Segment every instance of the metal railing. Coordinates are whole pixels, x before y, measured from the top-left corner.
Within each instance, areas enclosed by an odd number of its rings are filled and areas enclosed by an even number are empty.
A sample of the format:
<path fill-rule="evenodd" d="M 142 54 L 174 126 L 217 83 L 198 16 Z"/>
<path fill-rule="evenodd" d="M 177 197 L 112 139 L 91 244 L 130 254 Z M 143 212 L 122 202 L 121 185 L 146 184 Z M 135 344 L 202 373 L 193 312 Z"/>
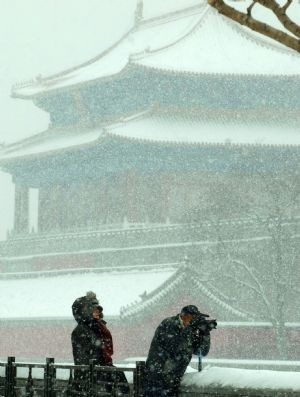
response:
<path fill-rule="evenodd" d="M 98 366 L 91 360 L 89 365 L 56 364 L 53 358 L 47 358 L 45 364 L 29 363 L 17 363 L 14 357 L 8 357 L 7 362 L 0 362 L 0 367 L 4 367 L 4 377 L 0 377 L 0 396 L 9 397 L 20 397 L 18 396 L 33 397 L 37 396 L 46 397 L 114 397 L 120 396 L 129 397 L 143 397 L 143 389 L 144 362 L 138 361 L 134 367 Z M 132 381 L 127 382 L 124 372 L 132 374 Z M 39 370 L 40 376 L 33 376 L 33 370 Z M 58 370 L 63 372 L 63 376 L 58 378 L 57 374 Z M 22 373 L 18 375 L 19 369 Z"/>

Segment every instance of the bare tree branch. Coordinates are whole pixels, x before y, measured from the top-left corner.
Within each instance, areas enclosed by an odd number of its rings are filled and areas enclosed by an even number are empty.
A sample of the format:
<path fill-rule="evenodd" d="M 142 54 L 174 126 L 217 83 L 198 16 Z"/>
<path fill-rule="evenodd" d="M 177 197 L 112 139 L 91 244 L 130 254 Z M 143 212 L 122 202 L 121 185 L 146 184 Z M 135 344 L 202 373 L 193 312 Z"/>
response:
<path fill-rule="evenodd" d="M 251 16 L 252 9 L 256 3 L 256 0 L 254 0 L 251 5 L 247 8 L 247 15 L 250 16 Z"/>
<path fill-rule="evenodd" d="M 292 4 L 292 0 L 287 0 L 286 4 L 282 7 L 282 9 L 285 13 L 286 11 L 291 4 Z"/>
<path fill-rule="evenodd" d="M 295 25 L 294 27 L 292 26 L 293 22 L 291 21 L 289 22 L 286 20 L 284 25 L 289 31 L 293 30 L 293 34 L 297 36 L 292 36 L 265 23 L 259 21 L 255 19 L 250 15 L 246 13 L 241 12 L 232 7 L 228 5 L 222 0 L 208 0 L 208 3 L 214 8 L 221 14 L 229 18 L 238 23 L 247 27 L 252 30 L 262 34 L 300 53 L 300 41 L 297 37 L 299 37 L 295 32 L 298 32 L 299 26 Z M 257 0 L 260 4 L 263 2 L 268 2 L 265 0 Z M 280 17 L 284 19 L 289 19 L 285 14 L 285 17 Z"/>
<path fill-rule="evenodd" d="M 250 276 L 258 288 L 260 296 L 261 296 L 264 303 L 269 312 L 270 318 L 273 323 L 277 322 L 276 321 L 276 318 L 274 314 L 272 306 L 267 298 L 265 294 L 264 289 L 258 279 L 254 273 L 253 269 L 247 265 L 247 264 L 242 261 L 234 259 L 233 258 L 232 263 L 237 265 L 241 267 L 246 270 L 246 271 Z"/>
<path fill-rule="evenodd" d="M 262 294 L 260 290 L 253 285 L 237 278 L 228 274 L 223 274 L 222 277 L 227 279 L 229 280 L 233 280 L 235 283 L 254 291 L 256 294 L 262 296 Z"/>
<path fill-rule="evenodd" d="M 257 0 L 258 3 L 267 8 L 271 10 L 276 16 L 282 25 L 293 34 L 297 37 L 299 37 L 300 39 L 300 26 L 296 24 L 286 15 L 286 11 L 290 4 L 291 4 L 291 0 L 287 1 L 287 3 L 282 7 L 280 7 L 278 3 L 274 0 Z"/>

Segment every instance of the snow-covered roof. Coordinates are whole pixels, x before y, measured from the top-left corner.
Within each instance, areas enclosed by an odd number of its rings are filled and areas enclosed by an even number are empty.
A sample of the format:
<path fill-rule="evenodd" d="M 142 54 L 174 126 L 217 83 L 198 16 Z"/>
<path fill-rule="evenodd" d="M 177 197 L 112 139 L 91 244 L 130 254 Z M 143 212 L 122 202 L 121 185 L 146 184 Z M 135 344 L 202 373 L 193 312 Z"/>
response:
<path fill-rule="evenodd" d="M 249 145 L 300 145 L 300 130 L 298 126 L 289 122 L 281 123 L 279 119 L 270 120 L 263 122 L 258 118 L 250 120 L 243 116 L 243 113 L 235 112 L 225 114 L 220 111 L 210 115 L 207 110 L 206 114 L 175 114 L 149 112 L 127 119 L 122 122 L 112 125 L 107 128 L 107 133 L 124 138 L 135 140 L 171 143 L 196 144 L 220 144 Z"/>
<path fill-rule="evenodd" d="M 139 55 L 133 57 L 135 63 L 152 68 L 164 70 L 197 73 L 248 75 L 299 75 L 300 59 L 299 54 L 295 53 L 276 44 L 272 44 L 251 31 L 247 30 L 229 19 L 218 14 L 216 10 L 208 7 L 195 26 L 191 28 L 189 34 L 182 36 L 181 40 L 166 47 Z"/>
<path fill-rule="evenodd" d="M 33 96 L 40 93 L 75 85 L 97 79 L 113 76 L 121 72 L 130 62 L 131 54 L 140 54 L 149 50 L 153 51 L 169 45 L 181 39 L 181 37 L 189 33 L 191 27 L 198 23 L 199 19 L 199 12 L 203 11 L 204 7 L 203 4 L 195 7 L 190 7 L 185 10 L 167 14 L 165 18 L 150 19 L 140 23 L 138 26 L 134 26 L 117 42 L 113 46 L 89 61 L 71 69 L 43 79 L 38 80 L 14 89 L 13 94 L 18 97 L 22 97 Z"/>
<path fill-rule="evenodd" d="M 119 272 L 108 272 L 73 274 L 52 276 L 43 276 L 34 278 L 20 279 L 0 279 L 0 299 L 1 303 L 0 312 L 0 319 L 7 318 L 29 318 L 72 317 L 71 306 L 74 300 L 79 297 L 85 295 L 86 292 L 92 290 L 96 292 L 101 305 L 104 307 L 104 314 L 108 316 L 115 316 L 119 315 L 121 307 L 130 303 L 140 300 L 139 296 L 146 291 L 148 293 L 158 287 L 164 282 L 174 273 L 174 269 L 169 267 L 162 267 L 162 269 Z"/>
<path fill-rule="evenodd" d="M 159 306 L 171 296 L 173 300 L 180 299 L 180 294 L 182 289 L 185 290 L 187 284 L 199 301 L 201 298 L 210 305 L 215 304 L 221 311 L 229 313 L 229 316 L 246 320 L 250 320 L 253 319 L 253 315 L 245 311 L 236 308 L 224 301 L 224 297 L 218 296 L 213 292 L 209 282 L 201 280 L 198 273 L 196 273 L 190 265 L 182 264 L 174 274 L 160 286 L 148 294 L 140 301 L 123 308 L 121 313 L 123 318 L 143 315 L 148 311 L 153 312 L 153 307 Z"/>
<path fill-rule="evenodd" d="M 270 114 L 266 123 L 266 115 L 260 118 L 258 114 L 240 111 L 216 112 L 198 112 L 193 114 L 181 112 L 162 112 L 150 110 L 93 128 L 82 127 L 63 129 L 51 129 L 13 144 L 4 147 L 0 156 L 0 162 L 44 154 L 53 154 L 62 150 L 79 148 L 85 146 L 101 144 L 106 139 L 110 137 L 118 139 L 152 143 L 194 145 L 221 145 L 228 144 L 235 145 L 300 146 L 300 130 L 297 124 L 299 116 L 290 114 L 289 121 L 280 120 L 281 114 Z"/>
<path fill-rule="evenodd" d="M 124 71 L 131 65 L 184 73 L 211 74 L 256 75 L 299 75 L 300 65 L 300 55 L 253 32 L 220 15 L 203 1 L 197 5 L 192 1 L 186 1 L 187 8 L 158 16 L 154 13 L 154 17 L 149 19 L 143 19 L 123 36 L 117 43 L 89 61 L 71 69 L 46 78 L 40 78 L 35 81 L 14 88 L 13 94 L 18 97 L 27 98 L 47 92 L 96 80 L 115 76 Z"/>
<path fill-rule="evenodd" d="M 82 128 L 60 129 L 50 129 L 48 130 L 4 147 L 0 155 L 0 161 L 24 157 L 51 152 L 51 153 L 68 148 L 74 148 L 79 146 L 88 145 L 98 140 L 103 133 L 103 129 L 101 127 L 93 129 Z"/>

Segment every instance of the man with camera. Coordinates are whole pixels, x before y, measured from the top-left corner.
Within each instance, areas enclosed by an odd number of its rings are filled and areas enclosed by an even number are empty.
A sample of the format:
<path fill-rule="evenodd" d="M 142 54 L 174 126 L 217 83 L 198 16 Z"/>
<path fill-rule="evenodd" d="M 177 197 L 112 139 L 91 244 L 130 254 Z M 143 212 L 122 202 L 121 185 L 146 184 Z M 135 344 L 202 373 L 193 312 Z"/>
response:
<path fill-rule="evenodd" d="M 197 307 L 193 305 L 189 305 L 182 308 L 181 312 L 176 316 L 170 317 L 163 320 L 156 330 L 150 348 L 146 363 L 144 389 L 144 397 L 177 397 L 181 379 L 184 374 L 193 354 L 204 356 L 208 354 L 210 347 L 210 331 L 217 326 L 216 320 L 207 320 L 207 315 L 200 313 Z"/>

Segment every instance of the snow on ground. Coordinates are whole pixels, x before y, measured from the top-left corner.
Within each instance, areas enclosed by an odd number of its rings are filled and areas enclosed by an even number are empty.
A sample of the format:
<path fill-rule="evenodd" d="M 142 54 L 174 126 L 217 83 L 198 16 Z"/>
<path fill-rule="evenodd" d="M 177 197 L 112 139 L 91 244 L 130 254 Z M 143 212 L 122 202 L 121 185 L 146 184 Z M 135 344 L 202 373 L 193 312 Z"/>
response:
<path fill-rule="evenodd" d="M 202 372 L 197 372 L 189 366 L 188 370 L 183 379 L 182 384 L 184 388 L 189 387 L 190 390 L 200 387 L 216 387 L 221 388 L 223 387 L 237 389 L 269 389 L 273 390 L 284 389 L 295 391 L 300 391 L 300 372 L 273 371 L 267 370 L 254 370 L 231 368 L 208 367 L 204 368 Z"/>
<path fill-rule="evenodd" d="M 141 299 L 139 296 L 145 292 L 149 293 L 159 286 L 173 274 L 174 269 L 165 269 L 161 270 L 155 269 L 156 270 L 120 272 L 92 273 L 46 277 L 41 277 L 26 279 L 20 279 L 0 280 L 0 319 L 9 318 L 29 318 L 72 317 L 71 306 L 75 299 L 86 294 L 86 292 L 92 290 L 96 293 L 101 305 L 104 307 L 104 315 L 111 316 L 119 315 L 121 307 L 131 304 Z"/>

